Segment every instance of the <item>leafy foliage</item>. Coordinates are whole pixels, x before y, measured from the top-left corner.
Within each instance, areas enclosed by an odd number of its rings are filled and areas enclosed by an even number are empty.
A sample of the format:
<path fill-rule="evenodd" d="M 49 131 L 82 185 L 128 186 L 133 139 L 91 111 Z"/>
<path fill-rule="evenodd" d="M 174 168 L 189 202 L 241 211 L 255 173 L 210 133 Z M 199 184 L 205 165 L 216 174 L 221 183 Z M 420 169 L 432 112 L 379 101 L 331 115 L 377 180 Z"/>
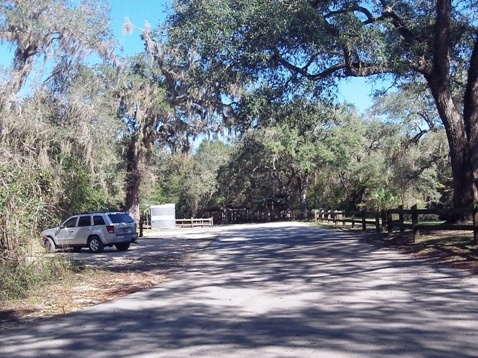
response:
<path fill-rule="evenodd" d="M 255 0 L 246 2 L 232 0 L 210 1 L 176 0 L 175 14 L 170 17 L 169 37 L 176 46 L 195 49 L 203 72 L 214 78 L 226 89 L 233 83 L 240 83 L 251 92 L 265 84 L 286 99 L 302 96 L 323 97 L 331 94 L 330 90 L 336 79 L 357 76 L 393 79 L 394 83 L 413 86 L 417 83 L 424 84 L 432 96 L 434 105 L 447 134 L 452 172 L 454 195 L 453 204 L 458 207 L 468 206 L 477 200 L 478 157 L 474 153 L 478 152 L 478 94 L 476 90 L 478 79 L 478 50 L 476 13 L 472 3 L 448 0 L 422 1 L 418 3 L 406 0 L 391 2 L 385 1 L 377 2 L 349 0 L 329 1 L 286 0 L 282 1 Z"/>
<path fill-rule="evenodd" d="M 220 166 L 228 161 L 229 150 L 222 142 L 218 141 L 211 142 L 209 141 L 203 141 L 200 145 L 193 157 L 193 165 L 190 171 L 186 174 L 182 188 L 180 203 L 184 203 L 183 211 L 187 210 L 187 217 L 196 217 L 200 209 L 204 211 L 213 206 L 218 204 L 216 198 L 218 194 L 217 174 Z"/>
<path fill-rule="evenodd" d="M 220 190 L 226 204 L 232 207 L 262 208 L 265 202 L 276 202 L 275 209 L 284 211 L 301 209 L 304 201 L 307 208 L 340 208 L 357 209 L 361 207 L 385 209 L 402 204 L 408 206 L 417 203 L 438 203 L 441 199 L 440 168 L 446 168 L 446 156 L 441 156 L 446 147 L 442 131 L 425 135 L 418 143 L 411 142 L 401 126 L 395 124 L 364 120 L 348 107 L 325 111 L 328 115 L 321 117 L 309 117 L 309 121 L 300 120 L 298 125 L 290 118 L 278 124 L 273 124 L 261 130 L 250 131 L 236 146 L 229 162 L 221 168 L 219 174 Z M 300 185 L 309 177 L 308 194 Z"/>
<path fill-rule="evenodd" d="M 109 8 L 104 1 L 95 1 L 85 0 L 81 1 L 74 7 L 67 1 L 41 0 L 0 1 L 0 42 L 5 42 L 14 48 L 13 73 L 4 89 L 2 99 L 12 100 L 11 95 L 16 95 L 26 82 L 28 77 L 34 69 L 35 62 L 42 57 L 51 61 L 51 79 L 59 79 L 59 82 L 86 57 L 94 51 L 104 58 L 111 58 L 112 50 L 114 45 L 108 19 L 103 16 L 109 13 Z"/>

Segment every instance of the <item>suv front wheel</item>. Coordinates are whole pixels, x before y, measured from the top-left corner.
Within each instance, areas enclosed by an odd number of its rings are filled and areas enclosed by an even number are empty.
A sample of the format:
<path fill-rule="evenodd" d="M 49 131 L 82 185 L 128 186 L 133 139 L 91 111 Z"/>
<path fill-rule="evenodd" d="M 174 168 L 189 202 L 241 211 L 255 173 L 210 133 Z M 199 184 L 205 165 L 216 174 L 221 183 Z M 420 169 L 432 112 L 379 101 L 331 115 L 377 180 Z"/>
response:
<path fill-rule="evenodd" d="M 44 239 L 44 247 L 47 253 L 48 252 L 54 252 L 55 250 L 55 246 L 54 242 L 51 238 L 47 237 L 45 238 Z"/>
<path fill-rule="evenodd" d="M 88 247 L 90 252 L 95 253 L 99 253 L 103 251 L 104 247 L 104 245 L 101 240 L 98 236 L 93 236 L 89 238 L 88 243 Z"/>

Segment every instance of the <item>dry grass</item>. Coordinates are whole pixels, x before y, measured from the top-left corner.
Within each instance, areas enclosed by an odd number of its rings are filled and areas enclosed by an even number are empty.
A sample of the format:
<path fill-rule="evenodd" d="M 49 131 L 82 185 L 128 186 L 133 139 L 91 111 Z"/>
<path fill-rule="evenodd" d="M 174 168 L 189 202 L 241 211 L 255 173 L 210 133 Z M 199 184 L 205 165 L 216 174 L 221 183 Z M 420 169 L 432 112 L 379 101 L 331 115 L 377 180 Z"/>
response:
<path fill-rule="evenodd" d="M 159 271 L 151 270 L 147 272 L 117 272 L 110 270 L 90 268 L 85 268 L 76 273 L 71 273 L 57 282 L 51 283 L 27 292 L 25 299 L 4 302 L 0 302 L 0 331 L 36 321 L 42 318 L 66 314 L 83 308 L 119 298 L 135 292 L 150 288 L 164 281 L 168 275 Z"/>
<path fill-rule="evenodd" d="M 129 294 L 149 288 L 165 280 L 167 275 L 151 272 L 146 273 L 134 272 L 115 272 L 107 270 L 89 268 L 76 274 L 72 273 L 58 282 L 52 283 L 26 293 L 27 298 L 19 300 L 4 302 L 0 302 L 0 331 L 23 324 L 30 323 L 42 318 L 65 314 L 79 310 L 83 308 L 125 296 Z"/>
<path fill-rule="evenodd" d="M 417 242 L 413 243 L 397 245 L 398 249 L 405 253 L 430 262 L 467 271 L 474 275 L 478 274 L 478 245 L 474 244 L 471 232 L 449 231 L 437 231 L 421 235 Z"/>
<path fill-rule="evenodd" d="M 362 240 L 379 246 L 386 246 L 395 249 L 400 252 L 425 261 L 432 263 L 467 271 L 471 274 L 478 274 L 478 245 L 473 243 L 473 234 L 468 231 L 443 231 L 439 230 L 422 233 L 416 243 L 411 241 L 413 236 L 411 232 L 401 233 L 396 233 L 390 237 L 385 234 L 378 234 L 372 231 L 362 234 L 364 236 Z M 358 232 L 364 232 L 357 229 L 352 229 Z M 341 229 L 344 230 L 352 230 L 350 229 Z"/>

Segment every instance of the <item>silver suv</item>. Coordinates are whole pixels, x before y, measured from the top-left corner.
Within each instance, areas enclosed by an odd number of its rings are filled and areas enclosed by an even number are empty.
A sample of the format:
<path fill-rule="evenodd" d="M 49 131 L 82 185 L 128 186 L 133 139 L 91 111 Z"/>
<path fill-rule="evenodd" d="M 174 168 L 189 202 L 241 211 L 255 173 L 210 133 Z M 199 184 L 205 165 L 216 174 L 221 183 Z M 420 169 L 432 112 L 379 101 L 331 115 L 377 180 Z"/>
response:
<path fill-rule="evenodd" d="M 105 246 L 114 246 L 120 251 L 127 251 L 131 243 L 136 242 L 138 237 L 135 221 L 126 212 L 96 212 L 76 215 L 69 218 L 58 227 L 48 229 L 42 232 L 42 243 L 46 250 L 52 252 L 57 248 L 72 248 L 76 251 L 80 251 L 84 247 L 88 247 L 90 252 L 97 253 L 102 252 Z"/>

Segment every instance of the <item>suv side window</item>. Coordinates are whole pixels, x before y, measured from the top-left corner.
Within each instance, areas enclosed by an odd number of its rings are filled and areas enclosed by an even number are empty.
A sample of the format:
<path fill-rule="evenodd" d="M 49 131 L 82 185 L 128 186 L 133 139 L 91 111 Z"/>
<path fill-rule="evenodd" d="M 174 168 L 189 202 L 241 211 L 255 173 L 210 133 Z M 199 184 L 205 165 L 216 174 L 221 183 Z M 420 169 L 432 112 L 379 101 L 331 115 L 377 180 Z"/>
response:
<path fill-rule="evenodd" d="M 92 217 L 94 218 L 93 219 L 94 225 L 105 225 L 105 222 L 102 216 L 96 215 Z"/>
<path fill-rule="evenodd" d="M 80 216 L 79 219 L 78 223 L 78 227 L 92 226 L 91 225 L 91 221 L 90 216 Z"/>
<path fill-rule="evenodd" d="M 65 222 L 64 222 L 62 226 L 64 227 L 68 227 L 68 228 L 77 226 L 76 225 L 77 217 L 72 217 L 69 219 Z"/>

